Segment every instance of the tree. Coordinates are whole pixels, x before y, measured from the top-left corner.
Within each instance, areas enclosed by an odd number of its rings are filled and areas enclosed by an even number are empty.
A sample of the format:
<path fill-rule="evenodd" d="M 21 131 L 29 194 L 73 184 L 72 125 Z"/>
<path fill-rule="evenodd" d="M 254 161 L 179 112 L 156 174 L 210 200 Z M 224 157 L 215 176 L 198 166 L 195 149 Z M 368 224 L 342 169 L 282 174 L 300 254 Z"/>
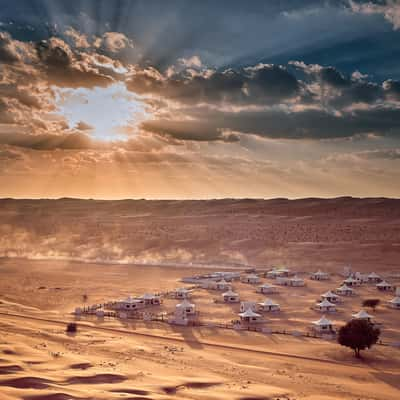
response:
<path fill-rule="evenodd" d="M 360 351 L 365 349 L 370 348 L 378 341 L 380 334 L 380 329 L 375 327 L 372 323 L 366 320 L 353 319 L 339 329 L 338 339 L 338 343 L 344 346 L 349 347 L 353 349 L 357 358 L 360 358 Z"/>
<path fill-rule="evenodd" d="M 372 308 L 375 312 L 375 308 L 380 304 L 380 299 L 367 299 L 362 302 L 363 307 L 367 307 Z"/>

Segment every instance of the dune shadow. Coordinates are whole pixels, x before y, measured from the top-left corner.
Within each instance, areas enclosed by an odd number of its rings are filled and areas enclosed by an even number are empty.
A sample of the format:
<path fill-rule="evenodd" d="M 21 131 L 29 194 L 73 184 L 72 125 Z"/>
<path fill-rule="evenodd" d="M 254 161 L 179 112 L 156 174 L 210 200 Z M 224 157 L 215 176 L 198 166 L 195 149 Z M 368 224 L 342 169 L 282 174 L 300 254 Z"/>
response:
<path fill-rule="evenodd" d="M 378 372 L 373 372 L 372 375 L 376 377 L 379 380 L 395 388 L 400 390 L 400 373 L 396 373 Z"/>

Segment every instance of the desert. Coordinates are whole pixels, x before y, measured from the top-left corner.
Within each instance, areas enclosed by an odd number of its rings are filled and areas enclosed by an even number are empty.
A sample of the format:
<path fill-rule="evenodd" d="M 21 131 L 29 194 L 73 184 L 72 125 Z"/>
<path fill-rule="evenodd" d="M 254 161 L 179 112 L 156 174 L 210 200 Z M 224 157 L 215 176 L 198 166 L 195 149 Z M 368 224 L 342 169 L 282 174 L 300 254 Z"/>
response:
<path fill-rule="evenodd" d="M 365 284 L 354 288 L 357 295 L 343 298 L 335 313 L 320 313 L 313 308 L 323 294 L 339 287 L 344 280 L 343 272 L 346 266 L 365 273 L 373 271 L 395 286 L 400 284 L 394 257 L 399 240 L 397 224 L 390 224 L 400 213 L 397 201 L 382 199 L 346 199 L 333 200 L 269 201 L 230 200 L 206 202 L 168 202 L 164 204 L 143 201 L 103 202 L 87 217 L 92 202 L 83 200 L 21 201 L 3 200 L 1 229 L 11 234 L 2 236 L 3 257 L 0 264 L 1 377 L 0 393 L 6 399 L 193 399 L 397 399 L 399 394 L 400 338 L 399 310 L 388 308 L 388 302 L 395 293 L 378 291 L 375 284 Z M 196 287 L 188 300 L 197 306 L 199 325 L 180 326 L 163 321 L 148 321 L 138 318 L 99 317 L 94 314 L 74 315 L 74 309 L 150 293 L 167 293 L 181 287 L 194 287 L 182 281 L 184 277 L 213 274 L 217 271 L 230 271 L 248 277 L 250 268 L 261 276 L 257 284 L 246 283 L 244 279 L 231 281 L 232 288 L 242 300 L 259 302 L 269 297 L 280 305 L 280 312 L 262 313 L 267 330 L 223 328 L 239 317 L 240 303 L 223 303 L 222 291 Z M 309 336 L 311 323 L 325 314 L 337 329 L 362 308 L 362 300 L 377 297 L 382 301 L 375 310 L 366 309 L 382 326 L 381 342 L 365 352 L 361 360 L 356 359 L 350 349 L 338 345 L 336 340 Z M 275 279 L 264 276 L 274 265 L 290 267 L 306 284 L 299 287 L 278 286 Z M 142 229 L 143 219 L 158 232 L 161 228 L 174 233 L 174 239 L 165 239 L 153 261 L 150 255 L 158 239 Z M 152 307 L 151 312 L 158 315 L 171 315 L 180 300 L 165 295 L 161 305 Z M 346 225 L 347 244 L 325 230 L 331 216 L 342 223 L 331 229 L 331 233 Z M 248 253 L 237 245 L 257 229 L 264 229 Z M 96 254 L 79 253 L 76 235 L 85 226 L 82 244 L 91 242 Z M 210 234 L 203 237 L 205 247 L 194 246 L 199 230 L 207 223 Z M 121 231 L 126 220 L 132 221 L 129 230 L 134 237 L 131 249 Z M 279 291 L 267 295 L 257 291 L 258 284 L 275 284 Z M 292 241 L 306 247 L 292 254 L 292 246 L 285 247 L 285 237 L 292 234 Z M 311 242 L 309 236 L 317 223 L 324 234 L 319 241 Z M 318 270 L 329 272 L 329 279 L 318 281 L 309 278 Z M 108 226 L 100 235 L 90 235 L 91 224 Z M 65 333 L 68 322 L 77 323 L 78 331 L 72 335 Z M 54 225 L 39 223 L 56 216 L 61 223 Z M 111 247 L 123 249 L 119 252 L 100 259 Z M 238 253 L 240 248 L 242 262 L 222 255 Z M 365 246 L 367 254 L 358 260 L 359 246 Z M 383 231 L 372 240 L 372 232 L 379 226 Z M 73 237 L 75 247 L 65 243 Z M 270 221 L 278 219 L 284 222 L 280 225 Z M 188 261 L 181 255 L 191 253 Z M 179 247 L 171 258 L 174 245 Z M 12 232 L 22 236 L 12 239 Z M 329 258 L 335 250 L 337 258 Z M 344 244 L 346 252 L 338 250 Z M 36 239 L 22 241 L 21 237 Z M 147 254 L 141 261 L 139 254 Z"/>

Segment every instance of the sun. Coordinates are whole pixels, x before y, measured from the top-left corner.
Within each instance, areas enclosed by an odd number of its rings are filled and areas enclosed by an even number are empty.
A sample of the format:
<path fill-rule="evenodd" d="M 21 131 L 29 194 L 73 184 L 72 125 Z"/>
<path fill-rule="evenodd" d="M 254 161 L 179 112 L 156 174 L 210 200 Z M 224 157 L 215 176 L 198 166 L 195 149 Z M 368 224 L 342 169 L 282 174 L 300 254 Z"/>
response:
<path fill-rule="evenodd" d="M 149 107 L 141 97 L 127 89 L 124 83 L 116 83 L 106 87 L 95 87 L 90 89 L 84 88 L 69 89 L 63 88 L 55 88 L 57 113 L 65 117 L 68 122 L 70 128 L 77 128 L 84 126 L 93 138 L 102 141 L 108 141 L 127 140 L 129 137 L 137 134 L 141 123 L 150 117 Z"/>

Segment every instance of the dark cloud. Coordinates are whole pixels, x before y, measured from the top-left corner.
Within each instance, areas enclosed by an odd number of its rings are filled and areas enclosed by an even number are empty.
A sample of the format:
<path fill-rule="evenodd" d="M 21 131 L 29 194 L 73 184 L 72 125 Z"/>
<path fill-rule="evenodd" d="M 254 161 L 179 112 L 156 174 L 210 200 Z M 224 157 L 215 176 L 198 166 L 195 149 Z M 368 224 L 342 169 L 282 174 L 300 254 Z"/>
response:
<path fill-rule="evenodd" d="M 299 94 L 300 86 L 297 80 L 285 67 L 276 65 L 265 65 L 261 64 L 256 66 L 237 70 L 229 69 L 222 71 L 213 71 L 205 70 L 199 73 L 192 73 L 191 69 L 185 70 L 181 73 L 169 77 L 161 74 L 153 68 L 138 71 L 126 82 L 129 89 L 138 93 L 158 95 L 180 102 L 194 104 L 206 103 L 246 104 L 268 104 L 277 103 L 294 97 Z"/>
<path fill-rule="evenodd" d="M 218 126 L 210 124 L 206 119 L 199 121 L 181 121 L 161 120 L 145 122 L 142 127 L 145 131 L 167 136 L 179 140 L 202 141 L 213 141 L 236 142 L 239 140 L 238 135 L 233 133 L 224 133 Z"/>
<path fill-rule="evenodd" d="M 231 112 L 203 110 L 193 110 L 192 114 L 198 121 L 166 121 L 148 122 L 143 125 L 144 129 L 186 140 L 221 140 L 221 132 L 228 131 L 239 132 L 249 134 L 255 134 L 263 137 L 285 139 L 329 139 L 351 137 L 357 135 L 370 133 L 380 135 L 400 136 L 400 109 L 392 109 L 379 108 L 371 110 L 355 110 L 338 115 L 332 114 L 324 110 L 308 110 L 296 112 L 287 112 L 280 110 L 250 111 L 243 111 L 239 113 Z"/>
<path fill-rule="evenodd" d="M 81 87 L 86 87 L 88 88 L 96 86 L 104 87 L 109 85 L 114 81 L 111 77 L 100 73 L 95 67 L 81 61 L 80 55 L 72 51 L 68 44 L 60 39 L 52 38 L 52 39 L 41 41 L 36 44 L 36 50 L 42 65 L 45 69 L 49 83 L 57 86 L 74 88 Z"/>
<path fill-rule="evenodd" d="M 332 86 L 340 88 L 348 86 L 350 83 L 350 81 L 344 77 L 341 73 L 334 68 L 332 67 L 325 67 L 320 70 L 320 75 L 323 82 Z"/>
<path fill-rule="evenodd" d="M 9 145 L 37 150 L 71 149 L 76 150 L 92 148 L 96 147 L 92 140 L 86 135 L 82 133 L 46 134 L 35 134 L 13 132 L 9 133 L 0 133 L 0 144 L 4 144 Z"/>

